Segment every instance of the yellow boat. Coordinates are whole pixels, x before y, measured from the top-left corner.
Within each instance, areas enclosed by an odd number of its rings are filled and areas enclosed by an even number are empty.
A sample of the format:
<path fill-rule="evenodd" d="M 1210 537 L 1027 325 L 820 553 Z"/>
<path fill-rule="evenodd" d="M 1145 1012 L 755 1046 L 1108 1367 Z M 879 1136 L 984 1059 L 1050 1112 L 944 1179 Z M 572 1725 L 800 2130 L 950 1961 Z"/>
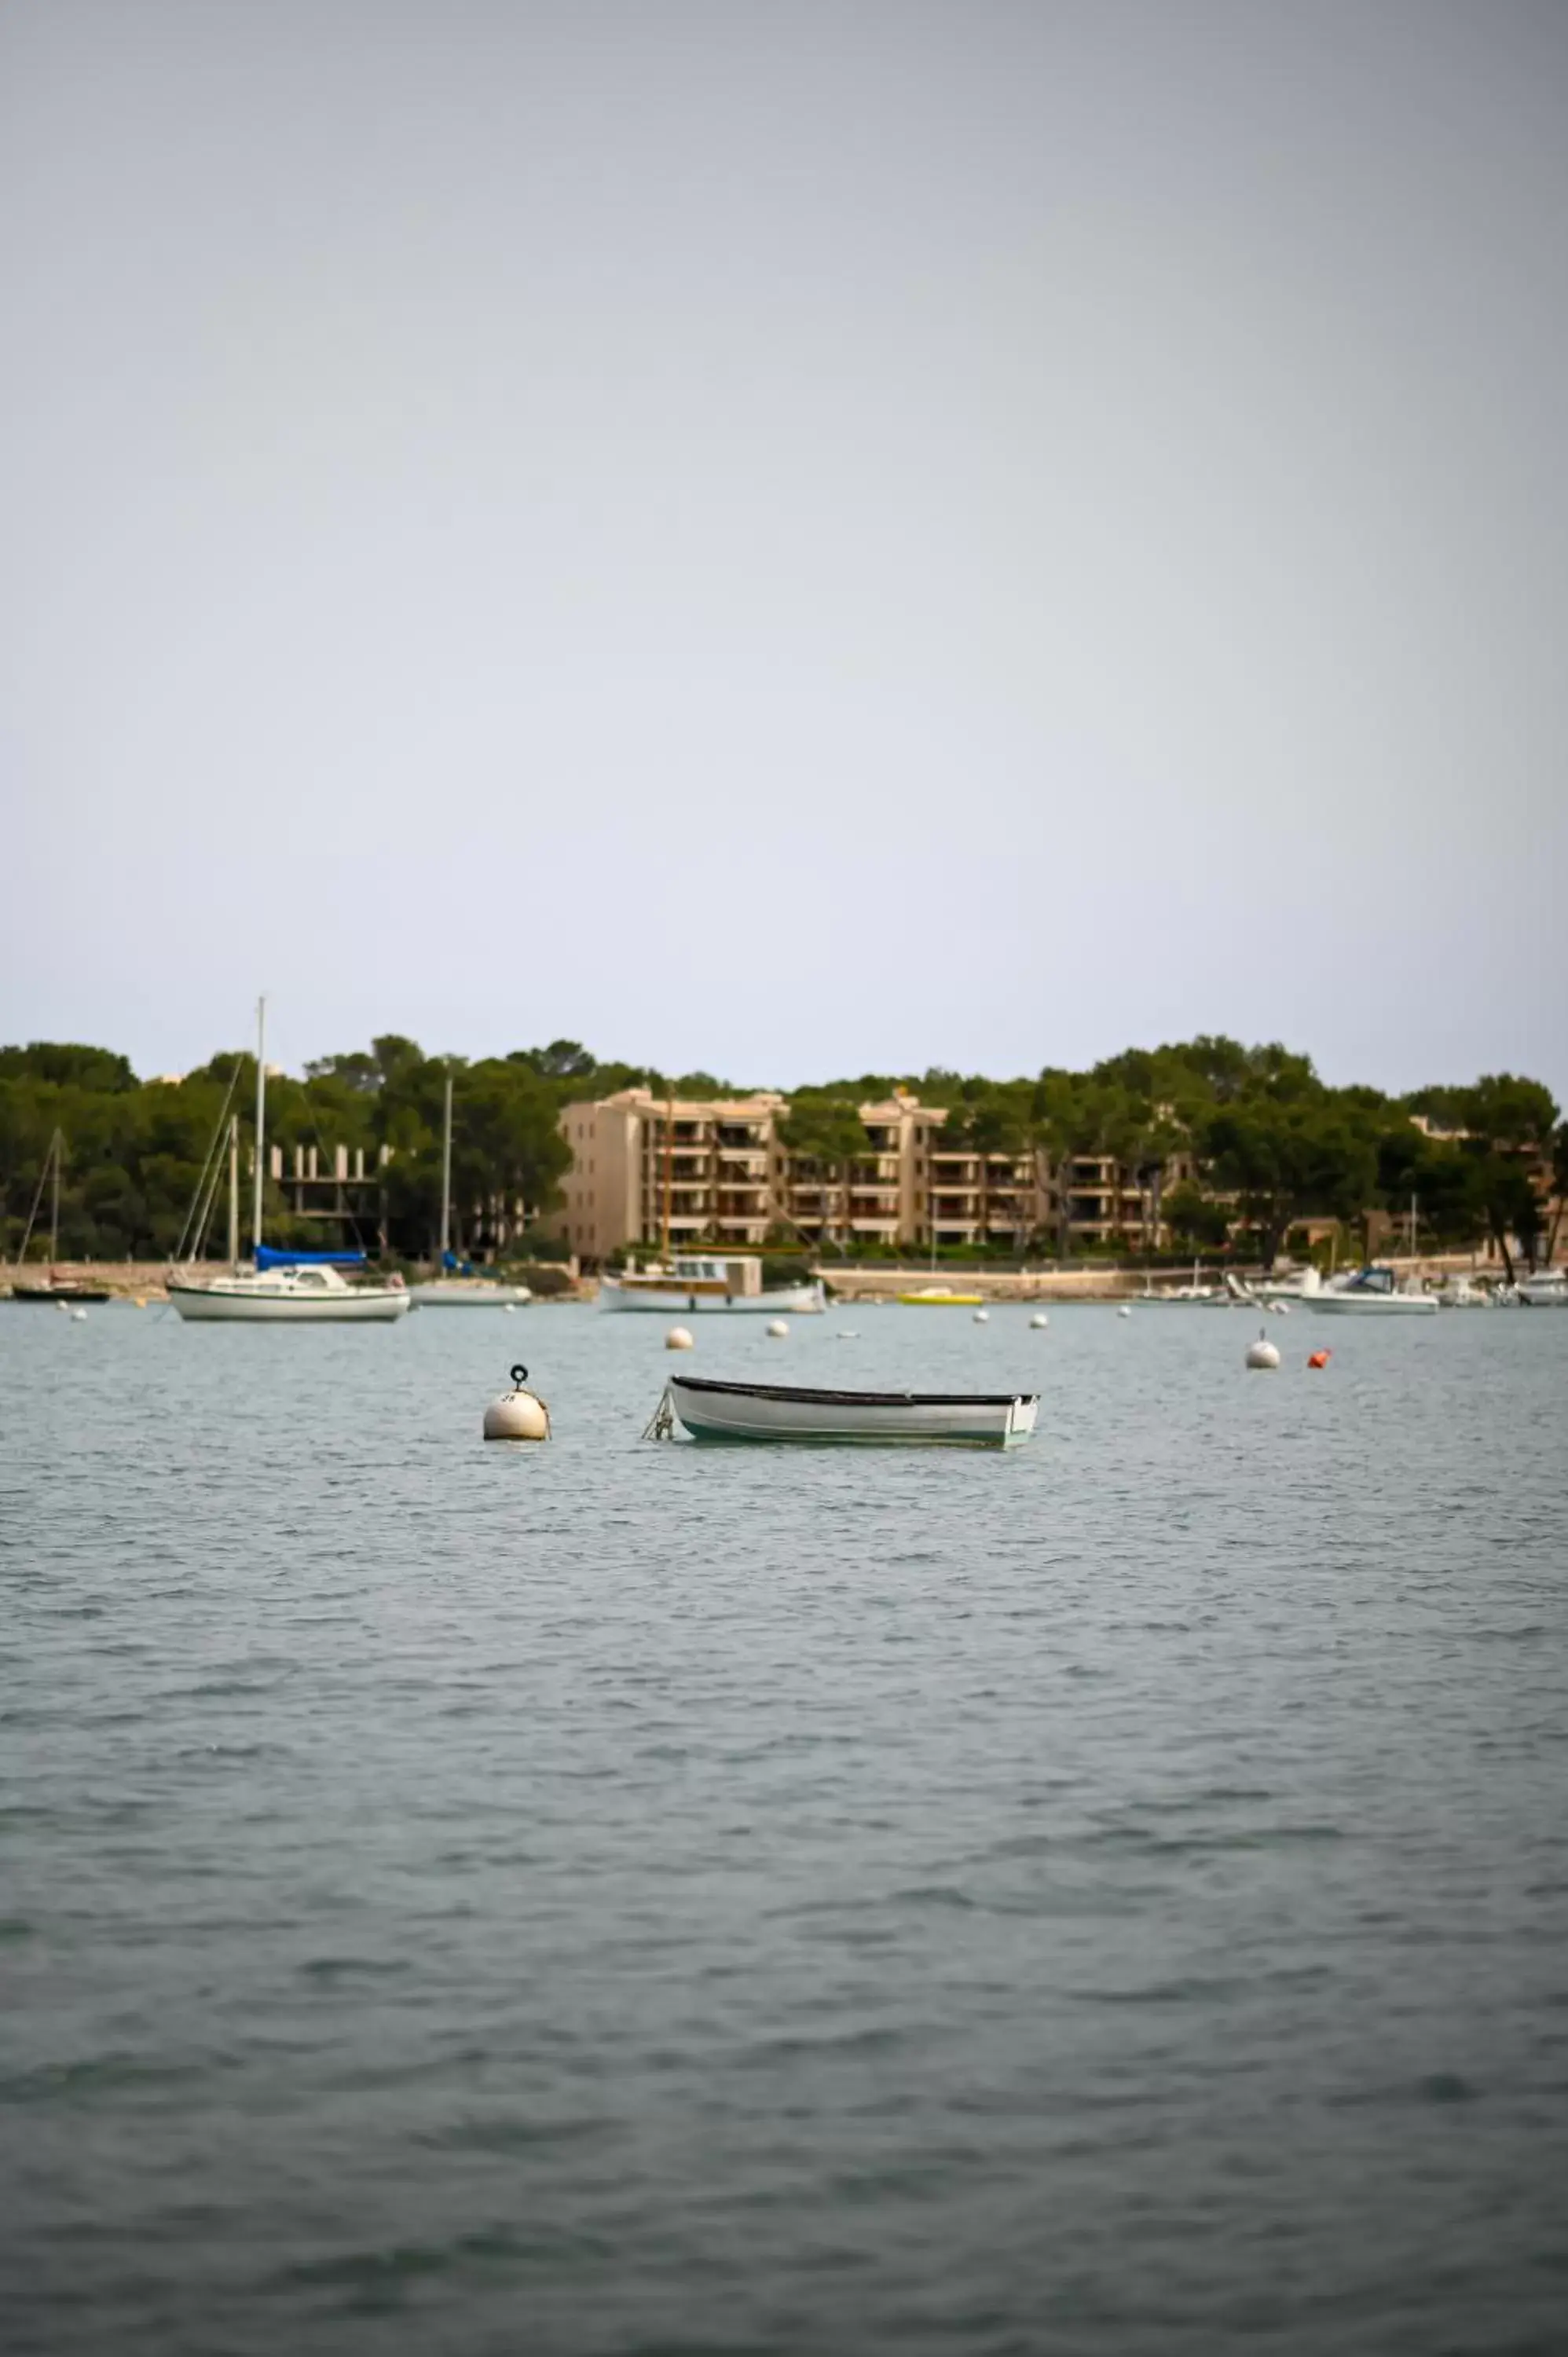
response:
<path fill-rule="evenodd" d="M 918 1290 L 899 1293 L 897 1297 L 898 1303 L 909 1306 L 979 1306 L 984 1297 L 979 1293 L 960 1293 L 945 1287 L 932 1286 Z"/>

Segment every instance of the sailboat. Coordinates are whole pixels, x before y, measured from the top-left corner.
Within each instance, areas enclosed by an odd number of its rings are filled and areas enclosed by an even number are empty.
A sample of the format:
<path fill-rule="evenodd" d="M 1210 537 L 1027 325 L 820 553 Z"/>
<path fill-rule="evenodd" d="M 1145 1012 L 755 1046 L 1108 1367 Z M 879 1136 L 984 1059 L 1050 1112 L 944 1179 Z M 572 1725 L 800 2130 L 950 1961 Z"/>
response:
<path fill-rule="evenodd" d="M 264 997 L 258 1002 L 255 1164 L 253 1207 L 253 1267 L 245 1270 L 238 1262 L 236 1150 L 231 1146 L 231 1275 L 204 1281 L 170 1273 L 167 1294 L 181 1318 L 188 1321 L 265 1322 L 391 1322 L 407 1314 L 411 1297 L 400 1276 L 381 1285 L 349 1285 L 341 1269 L 364 1265 L 364 1253 L 312 1253 L 267 1248 L 262 1242 L 265 1120 Z"/>
<path fill-rule="evenodd" d="M 441 1234 L 441 1276 L 414 1286 L 409 1295 L 413 1308 L 484 1307 L 520 1308 L 533 1299 L 529 1286 L 477 1277 L 461 1266 L 450 1248 L 452 1141 L 453 1137 L 453 1082 L 448 1071 L 445 1090 Z"/>
<path fill-rule="evenodd" d="M 111 1297 L 108 1288 L 90 1286 L 77 1279 L 60 1278 L 57 1275 L 60 1174 L 64 1153 L 64 1135 L 58 1126 L 53 1131 L 14 1269 L 16 1273 L 22 1269 L 46 1182 L 51 1183 L 50 1246 L 45 1276 L 35 1282 L 22 1282 L 14 1272 L 11 1288 L 11 1297 L 18 1301 L 56 1303 L 65 1305 L 103 1302 Z"/>

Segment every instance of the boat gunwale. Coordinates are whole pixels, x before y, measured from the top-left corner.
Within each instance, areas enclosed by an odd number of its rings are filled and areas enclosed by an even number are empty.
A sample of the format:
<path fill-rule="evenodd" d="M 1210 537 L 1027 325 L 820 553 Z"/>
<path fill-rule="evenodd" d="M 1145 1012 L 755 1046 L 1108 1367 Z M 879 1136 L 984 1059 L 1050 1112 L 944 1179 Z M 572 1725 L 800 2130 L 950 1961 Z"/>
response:
<path fill-rule="evenodd" d="M 909 1392 L 844 1391 L 813 1387 L 724 1382 L 673 1373 L 668 1379 L 671 1390 L 797 1404 L 859 1407 L 1002 1407 L 1031 1403 L 1038 1405 L 1040 1394 L 1017 1392 L 999 1394 L 930 1394 Z"/>

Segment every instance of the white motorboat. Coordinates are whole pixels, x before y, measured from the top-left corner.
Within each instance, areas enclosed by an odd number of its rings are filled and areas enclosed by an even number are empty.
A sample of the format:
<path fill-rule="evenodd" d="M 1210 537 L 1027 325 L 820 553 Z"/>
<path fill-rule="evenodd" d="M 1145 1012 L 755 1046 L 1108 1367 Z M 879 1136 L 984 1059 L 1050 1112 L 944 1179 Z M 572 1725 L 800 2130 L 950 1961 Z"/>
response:
<path fill-rule="evenodd" d="M 764 1290 L 760 1285 L 760 1267 L 755 1257 L 728 1257 L 719 1254 L 675 1256 L 667 1266 L 600 1276 L 596 1304 L 599 1310 L 777 1315 L 822 1313 L 827 1305 L 822 1281 Z"/>
<path fill-rule="evenodd" d="M 295 1324 L 309 1322 L 391 1322 L 407 1314 L 413 1298 L 400 1277 L 384 1285 L 350 1285 L 330 1262 L 290 1261 L 283 1254 L 274 1262 L 270 1254 L 260 1268 L 199 1282 L 171 1275 L 167 1282 L 168 1296 L 181 1318 L 189 1321 L 273 1322 Z"/>
<path fill-rule="evenodd" d="M 168 1297 L 182 1320 L 193 1322 L 392 1322 L 407 1314 L 411 1298 L 400 1275 L 382 1284 L 349 1285 L 341 1273 L 342 1267 L 364 1265 L 364 1253 L 315 1253 L 269 1249 L 262 1242 L 265 1125 L 264 998 L 258 1003 L 255 1155 L 253 1198 L 253 1266 L 248 1270 L 239 1265 L 237 1222 L 238 1171 L 237 1124 L 230 1127 L 231 1275 L 205 1280 L 171 1272 L 167 1281 Z M 205 1221 L 197 1219 L 195 1233 L 199 1236 Z"/>
<path fill-rule="evenodd" d="M 1537 1272 L 1520 1280 L 1517 1286 L 1517 1298 L 1520 1304 L 1532 1307 L 1568 1307 L 1568 1273 L 1561 1266 Z"/>
<path fill-rule="evenodd" d="M 671 1377 L 666 1392 L 676 1416 L 693 1440 L 707 1442 L 832 1442 L 964 1446 L 1003 1448 L 1021 1444 L 1035 1431 L 1038 1394 L 958 1394 L 845 1391 L 709 1381 L 682 1375 Z"/>
<path fill-rule="evenodd" d="M 527 1285 L 456 1276 L 431 1280 L 410 1288 L 410 1308 L 517 1308 L 528 1305 L 534 1297 Z"/>
<path fill-rule="evenodd" d="M 1391 1268 L 1370 1265 L 1326 1284 L 1305 1285 L 1301 1297 L 1306 1306 L 1317 1311 L 1350 1315 L 1436 1315 L 1438 1304 L 1433 1294 L 1402 1290 Z"/>

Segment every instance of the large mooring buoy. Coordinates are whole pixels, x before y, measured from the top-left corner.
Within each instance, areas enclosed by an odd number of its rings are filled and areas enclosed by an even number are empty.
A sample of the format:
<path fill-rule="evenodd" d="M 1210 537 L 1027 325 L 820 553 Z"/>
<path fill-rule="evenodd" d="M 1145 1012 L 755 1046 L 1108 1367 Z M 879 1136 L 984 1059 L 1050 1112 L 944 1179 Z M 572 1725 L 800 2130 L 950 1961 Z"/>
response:
<path fill-rule="evenodd" d="M 551 1425 L 548 1408 L 526 1385 L 528 1370 L 520 1364 L 510 1370 L 513 1389 L 489 1404 L 484 1415 L 483 1437 L 488 1440 L 542 1441 L 551 1437 Z"/>

